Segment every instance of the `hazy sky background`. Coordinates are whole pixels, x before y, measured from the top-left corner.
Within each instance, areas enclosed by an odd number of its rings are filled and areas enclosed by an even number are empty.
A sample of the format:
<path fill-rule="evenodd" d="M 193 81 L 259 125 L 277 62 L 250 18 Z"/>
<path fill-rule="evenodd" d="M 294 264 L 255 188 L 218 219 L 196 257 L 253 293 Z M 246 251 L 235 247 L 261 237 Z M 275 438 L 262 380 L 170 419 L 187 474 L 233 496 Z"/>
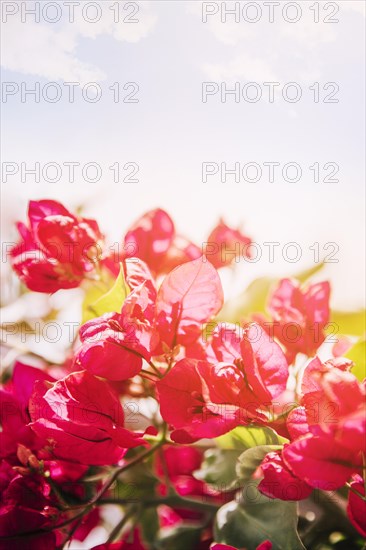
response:
<path fill-rule="evenodd" d="M 70 184 L 65 166 L 62 181 L 36 183 L 31 175 L 22 183 L 20 172 L 3 183 L 3 241 L 14 239 L 13 221 L 24 218 L 28 199 L 52 198 L 64 201 L 70 208 L 83 204 L 87 215 L 96 217 L 111 241 L 119 240 L 130 223 L 146 210 L 157 206 L 168 209 L 180 231 L 201 243 L 221 215 L 231 224 L 241 224 L 256 243 L 279 241 L 274 263 L 268 262 L 268 251 L 263 247 L 263 258 L 255 264 L 240 263 L 240 276 L 229 292 L 235 292 L 256 276 L 270 274 L 284 276 L 313 265 L 312 244 L 334 242 L 339 246 L 338 263 L 327 264 L 323 274 L 334 282 L 333 305 L 349 309 L 361 306 L 364 299 L 364 180 L 365 114 L 364 109 L 365 75 L 364 68 L 365 24 L 364 1 L 339 1 L 338 23 L 323 23 L 326 2 L 319 2 L 321 22 L 315 24 L 309 2 L 299 2 L 304 16 L 296 23 L 286 23 L 281 14 L 284 1 L 275 13 L 275 22 L 268 23 L 268 11 L 262 4 L 262 18 L 257 23 L 220 21 L 220 12 L 202 23 L 202 3 L 193 1 L 139 1 L 138 23 L 113 23 L 112 2 L 104 2 L 101 21 L 89 24 L 80 17 L 82 2 L 75 10 L 75 23 L 68 23 L 64 3 L 58 2 L 64 18 L 54 24 L 28 16 L 25 23 L 19 19 L 23 2 L 2 2 L 19 6 L 19 12 L 3 23 L 3 84 L 13 82 L 31 88 L 39 81 L 41 89 L 51 81 L 59 83 L 64 93 L 57 103 L 35 102 L 31 96 L 22 104 L 20 92 L 3 100 L 2 160 L 32 167 L 34 163 L 97 162 L 103 170 L 102 179 L 93 185 L 84 181 L 78 167 L 75 182 Z M 285 183 L 280 176 L 270 184 L 265 171 L 259 183 L 234 182 L 231 176 L 225 184 L 215 176 L 202 183 L 201 162 L 232 163 L 297 162 L 304 172 L 298 183 Z M 202 82 L 246 83 L 256 81 L 267 95 L 263 82 L 280 82 L 273 104 L 264 99 L 251 103 L 230 97 L 222 104 L 218 93 L 203 104 L 201 96 Z M 75 103 L 69 103 L 64 82 L 99 83 L 103 93 L 100 101 L 91 104 L 82 99 L 80 86 L 75 89 Z M 114 103 L 110 85 L 135 81 L 139 85 L 138 103 Z M 314 183 L 310 165 L 331 162 L 339 164 L 338 183 Z M 133 162 L 139 164 L 138 183 L 114 183 L 111 164 Z M 314 103 L 310 86 L 319 81 L 322 99 L 324 83 L 337 82 L 339 103 Z M 302 260 L 294 264 L 283 261 L 280 250 L 289 241 L 297 241 L 303 248 Z M 281 90 L 287 82 L 297 82 L 304 94 L 298 103 L 283 101 Z"/>

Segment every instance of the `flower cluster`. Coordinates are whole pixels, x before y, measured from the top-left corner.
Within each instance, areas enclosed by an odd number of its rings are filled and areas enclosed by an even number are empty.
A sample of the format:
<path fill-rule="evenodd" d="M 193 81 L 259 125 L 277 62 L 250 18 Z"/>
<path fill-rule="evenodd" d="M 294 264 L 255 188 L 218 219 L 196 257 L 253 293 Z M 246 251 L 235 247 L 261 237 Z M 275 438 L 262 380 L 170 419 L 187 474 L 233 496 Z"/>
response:
<path fill-rule="evenodd" d="M 218 269 L 230 265 L 236 257 L 221 253 L 250 243 L 251 239 L 220 221 L 201 248 L 177 233 L 171 217 L 161 209 L 150 211 L 135 222 L 122 239 L 122 253 L 111 255 L 96 221 L 76 216 L 54 200 L 43 200 L 29 204 L 29 226 L 18 223 L 21 240 L 11 251 L 12 267 L 29 290 L 46 293 L 78 287 L 84 290 L 84 320 L 65 364 L 56 366 L 43 361 L 36 366 L 28 357 L 19 358 L 4 375 L 1 397 L 0 470 L 1 474 L 0 549 L 53 550 L 78 541 L 93 540 L 95 526 L 105 527 L 108 507 L 116 507 L 121 519 L 93 550 L 159 549 L 254 550 L 319 548 L 311 523 L 301 512 L 299 526 L 295 501 L 304 500 L 304 510 L 322 510 L 323 538 L 338 530 L 352 548 L 366 533 L 365 459 L 366 455 L 366 388 L 351 359 L 339 356 L 339 348 L 327 346 L 326 331 L 331 316 L 329 282 L 305 283 L 287 277 L 267 288 L 267 309 L 226 319 L 223 287 Z"/>
<path fill-rule="evenodd" d="M 118 247 L 108 247 L 96 221 L 74 215 L 61 204 L 53 200 L 30 201 L 28 210 L 29 226 L 19 221 L 17 228 L 22 240 L 11 251 L 12 266 L 20 278 L 30 290 L 47 293 L 52 293 L 58 290 L 78 287 L 86 278 L 95 278 L 103 267 L 118 272 L 118 262 L 134 256 L 144 261 L 154 275 L 169 272 L 175 267 L 187 261 L 199 258 L 204 252 L 215 267 L 228 266 L 235 258 L 235 254 L 225 253 L 237 242 L 246 246 L 246 254 L 250 256 L 251 239 L 236 229 L 230 228 L 221 220 L 208 237 L 207 241 L 200 247 L 177 233 L 172 219 L 164 210 L 158 209 L 149 212 L 137 220 L 126 233 Z"/>

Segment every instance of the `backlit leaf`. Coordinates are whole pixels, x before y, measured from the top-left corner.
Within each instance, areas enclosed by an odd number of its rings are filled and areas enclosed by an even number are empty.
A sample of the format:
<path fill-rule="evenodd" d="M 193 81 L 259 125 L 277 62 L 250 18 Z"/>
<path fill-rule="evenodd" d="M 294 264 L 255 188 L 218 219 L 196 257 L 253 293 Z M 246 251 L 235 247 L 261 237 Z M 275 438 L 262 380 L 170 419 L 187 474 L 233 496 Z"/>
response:
<path fill-rule="evenodd" d="M 257 546 L 267 540 L 271 541 L 273 550 L 305 550 L 297 532 L 297 507 L 295 502 L 270 499 L 259 492 L 255 483 L 251 482 L 243 488 L 241 502 L 232 501 L 220 508 L 217 513 L 214 533 L 216 541 L 239 548 L 246 548 L 246 550 L 256 550 Z"/>
<path fill-rule="evenodd" d="M 233 430 L 217 438 L 216 440 L 220 448 L 227 449 L 235 449 L 243 451 L 255 447 L 263 445 L 282 445 L 288 441 L 288 440 L 280 436 L 272 429 L 267 427 L 253 426 L 248 427 L 240 426 Z"/>
<path fill-rule="evenodd" d="M 267 453 L 279 450 L 283 447 L 280 445 L 261 445 L 246 450 L 239 456 L 236 468 L 237 477 L 244 481 L 248 481 L 252 476 L 262 462 Z"/>
<path fill-rule="evenodd" d="M 365 339 L 361 339 L 347 352 L 345 356 L 350 359 L 354 362 L 354 367 L 352 368 L 352 372 L 358 379 L 361 383 L 366 377 L 366 343 Z"/>
<path fill-rule="evenodd" d="M 83 307 L 82 324 L 94 318 L 99 317 L 105 313 L 114 312 L 120 312 L 120 311 L 125 300 L 130 291 L 127 285 L 124 276 L 123 267 L 121 263 L 119 274 L 112 287 L 107 292 L 103 293 L 98 285 L 91 286 L 88 291 L 84 300 Z"/>

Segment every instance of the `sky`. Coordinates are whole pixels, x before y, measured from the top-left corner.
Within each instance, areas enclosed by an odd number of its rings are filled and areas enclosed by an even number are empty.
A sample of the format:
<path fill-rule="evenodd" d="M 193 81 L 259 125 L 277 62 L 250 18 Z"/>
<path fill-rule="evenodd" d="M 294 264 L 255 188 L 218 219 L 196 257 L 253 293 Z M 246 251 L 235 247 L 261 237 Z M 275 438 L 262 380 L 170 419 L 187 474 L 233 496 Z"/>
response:
<path fill-rule="evenodd" d="M 71 208 L 82 206 L 87 216 L 96 217 L 111 242 L 119 241 L 130 224 L 148 209 L 162 207 L 172 215 L 180 232 L 201 243 L 221 216 L 230 224 L 243 227 L 257 244 L 262 254 L 258 262 L 240 262 L 237 278 L 226 292 L 234 294 L 256 277 L 264 275 L 287 276 L 314 265 L 315 250 L 329 259 L 321 276 L 332 280 L 334 307 L 353 310 L 364 304 L 365 252 L 364 222 L 365 74 L 365 5 L 364 1 L 312 2 L 228 2 L 168 1 L 104 2 L 75 1 L 73 20 L 69 2 L 39 2 L 37 18 L 29 12 L 37 7 L 35 2 L 2 2 L 2 241 L 16 240 L 14 221 L 25 218 L 28 200 L 46 198 L 58 199 Z M 286 246 L 295 241 L 302 251 L 298 262 L 289 261 Z M 269 256 L 268 242 L 279 243 L 272 262 Z M 39 163 L 40 180 L 26 170 L 34 168 Z M 224 170 L 239 169 L 239 174 L 224 177 Z M 70 177 L 70 165 L 75 166 L 74 178 Z M 270 166 L 275 172 L 270 182 Z"/>

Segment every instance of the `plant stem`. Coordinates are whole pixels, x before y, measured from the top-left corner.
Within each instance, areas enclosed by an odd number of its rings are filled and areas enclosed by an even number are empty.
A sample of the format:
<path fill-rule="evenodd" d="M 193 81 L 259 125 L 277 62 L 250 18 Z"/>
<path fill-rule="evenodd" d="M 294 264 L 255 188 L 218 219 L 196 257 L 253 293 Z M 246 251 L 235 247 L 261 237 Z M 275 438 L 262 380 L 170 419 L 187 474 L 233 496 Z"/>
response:
<path fill-rule="evenodd" d="M 165 424 L 164 426 L 161 438 L 157 443 L 136 457 L 126 464 L 116 469 L 112 476 L 108 479 L 100 490 L 96 495 L 89 503 L 85 503 L 81 505 L 75 506 L 69 508 L 70 511 L 83 508 L 80 512 L 71 518 L 69 518 L 61 523 L 55 525 L 48 529 L 46 529 L 31 531 L 17 535 L 13 535 L 4 537 L 0 537 L 0 541 L 11 540 L 39 535 L 59 529 L 77 520 L 79 520 L 73 527 L 67 538 L 63 543 L 63 547 L 68 542 L 81 523 L 84 516 L 96 505 L 97 505 L 99 500 L 108 490 L 121 473 L 123 473 L 150 456 L 166 442 L 166 435 L 167 427 Z"/>
<path fill-rule="evenodd" d="M 358 497 L 364 501 L 366 501 L 366 496 L 365 496 L 360 493 L 355 489 L 352 487 L 350 483 L 346 483 L 346 484 L 350 491 L 357 495 Z"/>
<path fill-rule="evenodd" d="M 89 506 L 93 506 L 105 493 L 110 487 L 118 477 L 119 475 L 123 473 L 150 456 L 156 452 L 165 442 L 165 435 L 156 443 L 156 444 L 137 456 L 128 463 L 127 464 L 116 469 L 112 476 L 110 478 L 104 485 L 90 503 Z"/>
<path fill-rule="evenodd" d="M 141 377 L 145 379 L 150 381 L 151 382 L 156 383 L 157 379 L 155 378 L 150 378 L 150 376 L 157 376 L 155 373 L 141 369 L 139 373 Z"/>
<path fill-rule="evenodd" d="M 149 361 L 147 361 L 150 366 L 158 377 L 159 379 L 162 378 L 162 375 L 159 370 L 153 363 L 151 360 Z"/>
<path fill-rule="evenodd" d="M 154 498 L 143 500 L 141 503 L 145 508 L 150 507 L 155 507 L 163 504 L 168 506 L 211 512 L 216 512 L 220 507 L 220 505 L 210 502 L 206 502 L 196 499 L 182 497 L 178 495 L 171 495 L 161 498 Z M 111 504 L 122 505 L 131 504 L 131 499 L 117 499 L 108 498 L 99 500 L 98 505 L 106 505 Z"/>
<path fill-rule="evenodd" d="M 134 515 L 136 511 L 136 507 L 132 507 L 127 511 L 123 517 L 114 528 L 111 532 L 106 542 L 106 544 L 113 542 L 130 518 Z"/>
<path fill-rule="evenodd" d="M 159 442 L 149 449 L 139 455 L 125 465 L 117 468 L 110 478 L 108 479 L 100 490 L 96 495 L 87 505 L 83 504 L 85 507 L 82 514 L 77 523 L 72 529 L 69 535 L 64 544 L 71 538 L 81 523 L 84 515 L 88 513 L 98 502 L 101 497 L 105 494 L 118 477 L 118 476 L 131 468 L 153 454 L 153 453 L 163 445 L 165 441 L 165 435 L 164 433 Z"/>

